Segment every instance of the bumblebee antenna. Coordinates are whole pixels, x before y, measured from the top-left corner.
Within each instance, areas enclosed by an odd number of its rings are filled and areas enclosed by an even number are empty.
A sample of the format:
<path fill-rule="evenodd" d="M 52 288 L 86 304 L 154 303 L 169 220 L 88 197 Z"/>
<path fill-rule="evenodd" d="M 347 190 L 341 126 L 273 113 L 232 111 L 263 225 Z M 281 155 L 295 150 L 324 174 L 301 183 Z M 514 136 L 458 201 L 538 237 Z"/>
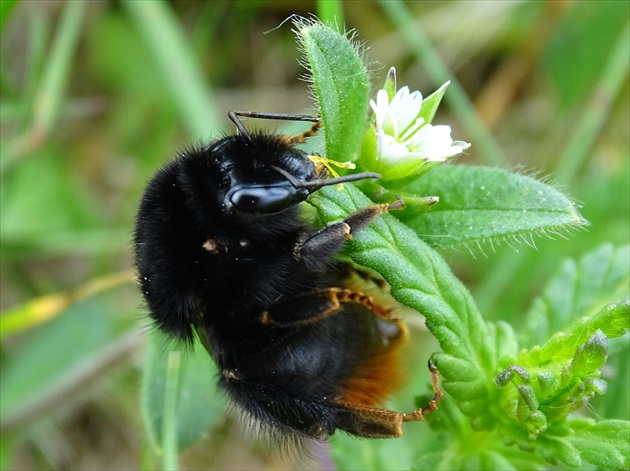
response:
<path fill-rule="evenodd" d="M 240 112 L 233 111 L 229 111 L 228 114 L 229 119 L 235 124 L 240 134 L 251 142 L 251 136 L 247 131 L 238 117 L 239 114 L 240 116 Z"/>
<path fill-rule="evenodd" d="M 271 168 L 281 174 L 296 188 L 304 188 L 308 189 L 312 192 L 325 186 L 326 186 L 366 179 L 377 179 L 381 178 L 381 175 L 373 172 L 366 172 L 333 178 L 303 182 L 297 179 L 288 172 L 283 169 L 276 166 L 271 166 Z"/>

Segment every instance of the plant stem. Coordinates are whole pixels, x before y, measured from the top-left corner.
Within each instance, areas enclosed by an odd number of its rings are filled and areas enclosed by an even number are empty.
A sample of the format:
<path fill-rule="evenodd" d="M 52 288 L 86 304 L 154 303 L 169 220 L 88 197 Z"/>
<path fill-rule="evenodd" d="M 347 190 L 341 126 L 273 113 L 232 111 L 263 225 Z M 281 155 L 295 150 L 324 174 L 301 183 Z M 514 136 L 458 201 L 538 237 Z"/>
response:
<path fill-rule="evenodd" d="M 164 418 L 162 436 L 163 468 L 170 471 L 176 471 L 178 468 L 178 443 L 177 406 L 181 360 L 181 352 L 177 351 L 171 351 L 168 356 L 164 397 Z"/>

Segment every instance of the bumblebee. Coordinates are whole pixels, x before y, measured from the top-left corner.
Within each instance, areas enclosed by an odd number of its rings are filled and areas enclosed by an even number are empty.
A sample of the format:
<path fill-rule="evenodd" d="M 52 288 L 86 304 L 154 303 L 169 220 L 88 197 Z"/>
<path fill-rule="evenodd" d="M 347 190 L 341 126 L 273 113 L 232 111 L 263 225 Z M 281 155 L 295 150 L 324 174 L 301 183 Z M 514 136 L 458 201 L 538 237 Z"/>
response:
<path fill-rule="evenodd" d="M 148 184 L 140 204 L 135 227 L 135 259 L 141 287 L 153 324 L 167 335 L 191 345 L 196 334 L 219 368 L 218 384 L 236 406 L 257 425 L 280 437 L 324 439 L 338 430 L 366 438 L 385 438 L 402 436 L 402 422 L 421 420 L 442 398 L 435 367 L 430 365 L 435 396 L 425 408 L 405 414 L 377 407 L 398 385 L 401 346 L 407 336 L 404 324 L 366 294 L 351 287 L 347 273 L 336 257 L 345 241 L 386 211 L 402 208 L 402 202 L 371 205 L 317 231 L 308 222 L 298 204 L 322 187 L 358 180 L 380 178 L 376 173 L 361 173 L 329 179 L 326 168 L 296 146 L 317 132 L 321 122 L 310 116 L 231 111 L 228 115 L 239 132 L 204 145 L 188 148 L 158 171 Z M 248 133 L 239 116 L 314 122 L 310 130 L 297 136 L 263 132 Z"/>

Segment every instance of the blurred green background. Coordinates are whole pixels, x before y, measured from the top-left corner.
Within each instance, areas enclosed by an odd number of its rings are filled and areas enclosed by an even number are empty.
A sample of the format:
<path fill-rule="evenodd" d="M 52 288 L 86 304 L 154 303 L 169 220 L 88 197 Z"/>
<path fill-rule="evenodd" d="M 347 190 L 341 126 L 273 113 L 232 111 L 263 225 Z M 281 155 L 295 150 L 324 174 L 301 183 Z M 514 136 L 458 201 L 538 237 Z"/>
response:
<path fill-rule="evenodd" d="M 141 300 L 133 281 L 130 241 L 135 211 L 145 183 L 160 165 L 187 143 L 211 139 L 233 130 L 225 115 L 230 109 L 297 113 L 314 112 L 290 23 L 281 24 L 292 14 L 330 18 L 341 9 L 347 29 L 356 29 L 378 89 L 390 65 L 397 67 L 399 83 L 429 94 L 449 78 L 455 79 L 434 124 L 451 123 L 454 137 L 474 144 L 456 164 L 497 166 L 539 176 L 572 195 L 592 225 L 576 233 L 532 238 L 532 246 L 516 241 L 441 251 L 472 292 L 487 320 L 505 319 L 517 328 L 527 307 L 566 257 L 578 257 L 604 243 L 627 244 L 630 236 L 628 36 L 629 2 L 623 1 L 296 2 L 288 1 L 1 1 L 0 134 L 0 276 L 1 303 L 0 464 L 1 469 L 152 469 L 161 467 L 144 434 L 139 404 L 144 340 L 148 329 Z M 255 469 L 282 466 L 279 462 L 243 445 L 247 440 L 231 428 L 219 400 L 216 420 L 205 443 L 184 454 L 182 467 Z M 435 440 L 422 425 L 407 438 L 375 442 L 338 439 L 339 464 L 351 467 L 351 453 L 368 453 L 371 446 L 410 462 Z M 618 380 L 610 384 L 612 398 L 593 401 L 594 413 L 609 418 L 628 418 L 628 359 L 612 357 Z M 435 346 L 418 328 L 424 359 Z M 375 454 L 373 468 L 396 467 L 394 462 L 384 462 Z M 475 108 L 458 101 L 457 82 Z M 414 391 L 395 404 L 407 409 Z"/>

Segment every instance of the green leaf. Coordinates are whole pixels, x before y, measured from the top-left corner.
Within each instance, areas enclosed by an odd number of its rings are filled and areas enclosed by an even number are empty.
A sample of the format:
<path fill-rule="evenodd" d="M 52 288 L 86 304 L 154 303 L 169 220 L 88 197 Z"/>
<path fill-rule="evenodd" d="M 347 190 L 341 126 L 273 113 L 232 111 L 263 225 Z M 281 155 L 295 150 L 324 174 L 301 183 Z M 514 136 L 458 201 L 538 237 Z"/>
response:
<path fill-rule="evenodd" d="M 570 373 L 574 375 L 585 376 L 592 372 L 600 369 L 605 363 L 608 353 L 608 344 L 606 336 L 599 330 L 592 335 L 587 342 L 578 348 L 570 366 Z"/>
<path fill-rule="evenodd" d="M 630 327 L 630 299 L 621 302 L 609 305 L 592 315 L 581 318 L 565 333 L 560 331 L 554 335 L 543 346 L 536 346 L 531 349 L 520 354 L 517 363 L 524 365 L 543 365 L 553 361 L 558 362 L 565 361 L 573 358 L 578 346 L 586 343 L 589 338 L 600 329 L 607 338 L 615 338 L 624 335 Z"/>
<path fill-rule="evenodd" d="M 608 306 L 597 313 L 585 317 L 574 323 L 568 332 L 558 332 L 543 345 L 521 352 L 515 363 L 498 375 L 496 381 L 501 391 L 500 406 L 508 420 L 504 423 L 502 435 L 504 440 L 517 442 L 520 448 L 536 450 L 544 459 L 553 464 L 563 463 L 573 466 L 581 466 L 582 458 L 591 460 L 584 456 L 580 457 L 581 448 L 574 445 L 569 439 L 571 432 L 566 424 L 568 415 L 582 407 L 596 394 L 604 394 L 607 388 L 599 370 L 606 362 L 608 351 L 608 339 L 624 335 L 630 327 L 630 302 L 626 301 Z"/>
<path fill-rule="evenodd" d="M 222 415 L 224 404 L 217 391 L 215 378 L 216 366 L 201 345 L 197 341 L 194 352 L 182 352 L 176 401 L 177 412 L 176 423 L 179 449 L 182 450 L 195 443 L 206 434 Z M 152 332 L 147 347 L 142 388 L 142 411 L 146 429 L 153 445 L 160 453 L 164 427 L 165 393 L 168 374 L 168 355 L 174 350 L 167 340 L 157 332 Z"/>
<path fill-rule="evenodd" d="M 0 378 L 0 414 L 4 425 L 34 408 L 45 398 L 52 396 L 74 378 L 78 377 L 92 359 L 100 356 L 115 337 L 113 317 L 102 299 L 95 297 L 71 306 L 60 315 L 42 327 L 31 332 L 16 351 L 8 357 L 11 361 L 4 364 Z M 52 411 L 49 409 L 44 412 L 49 415 Z"/>
<path fill-rule="evenodd" d="M 376 168 L 377 142 L 377 136 L 375 126 L 369 126 L 365 132 L 360 152 L 360 156 L 358 162 L 360 165 L 366 168 L 372 169 Z"/>
<path fill-rule="evenodd" d="M 444 352 L 438 359 L 438 366 L 446 392 L 455 397 L 464 413 L 472 417 L 482 416 L 486 418 L 485 408 L 492 393 L 487 387 L 491 380 L 488 375 L 496 366 L 496 329 L 485 324 L 468 291 L 453 274 L 443 258 L 417 237 L 415 233 L 389 214 L 385 214 L 356 234 L 348 246 L 348 254 L 357 263 L 375 270 L 381 274 L 391 286 L 391 293 L 397 300 L 423 314 L 428 328 L 438 340 Z M 323 221 L 327 223 L 340 220 L 349 214 L 371 203 L 365 196 L 350 184 L 346 184 L 342 190 L 335 188 L 324 188 L 312 196 L 309 201 L 317 208 Z M 506 336 L 504 325 L 500 336 Z M 488 425 L 481 421 L 480 426 Z"/>
<path fill-rule="evenodd" d="M 34 119 L 33 126 L 36 131 L 46 135 L 53 131 L 63 105 L 63 100 L 71 69 L 70 64 L 79 42 L 79 33 L 87 5 L 82 2 L 69 2 L 64 5 L 57 32 L 52 43 L 46 66 L 43 72 L 41 84 L 34 101 Z"/>
<path fill-rule="evenodd" d="M 317 0 L 317 17 L 323 22 L 329 24 L 335 24 L 339 28 L 343 27 L 344 22 L 343 5 L 340 0 Z"/>
<path fill-rule="evenodd" d="M 552 435 L 540 437 L 538 445 L 538 452 L 546 461 L 554 465 L 559 465 L 560 463 L 564 463 L 572 467 L 578 467 L 582 466 L 582 461 L 579 450 L 565 437 Z"/>
<path fill-rule="evenodd" d="M 386 79 L 382 88 L 387 92 L 388 98 L 390 102 L 394 97 L 397 91 L 397 86 L 396 69 L 393 67 L 391 67 L 387 75 Z"/>
<path fill-rule="evenodd" d="M 630 326 L 630 303 L 627 301 L 606 307 L 596 314 L 581 319 L 567 333 L 559 332 L 553 336 L 543 345 L 521 352 L 516 361 L 497 376 L 496 383 L 502 390 L 502 409 L 517 422 L 526 423 L 540 408 L 550 420 L 561 420 L 580 407 L 594 394 L 602 394 L 605 390 L 605 384 L 601 381 L 599 370 L 607 358 L 607 338 L 615 338 L 625 334 Z M 523 406 L 527 407 L 528 413 L 523 417 Z"/>
<path fill-rule="evenodd" d="M 426 173 L 430 170 L 444 163 L 440 160 L 426 161 L 420 157 L 414 158 L 402 159 L 392 164 L 385 159 L 380 159 L 375 156 L 371 161 L 367 160 L 362 163 L 365 168 L 380 173 L 382 176 L 383 185 L 389 188 L 395 188 L 391 182 L 401 179 L 408 179 L 409 177 L 418 176 Z"/>
<path fill-rule="evenodd" d="M 362 61 L 356 46 L 348 37 L 321 23 L 314 21 L 301 20 L 296 22 L 297 36 L 305 56 L 305 64 L 311 75 L 313 87 L 318 101 L 324 136 L 326 156 L 330 160 L 345 161 L 356 159 L 365 132 L 369 97 L 369 80 L 366 68 Z"/>
<path fill-rule="evenodd" d="M 585 256 L 577 263 L 572 260 L 566 261 L 556 275 L 548 284 L 543 294 L 535 300 L 527 315 L 527 329 L 525 337 L 525 346 L 531 346 L 542 343 L 554 333 L 567 330 L 573 322 L 579 318 L 627 295 L 627 288 L 630 281 L 630 246 L 616 248 L 608 244 Z"/>
<path fill-rule="evenodd" d="M 500 440 L 493 434 L 485 439 L 492 439 L 491 443 L 484 443 L 488 448 L 480 450 L 474 448 L 475 444 L 474 440 L 479 437 L 468 437 L 470 441 L 460 442 L 458 447 L 455 441 L 452 446 L 443 451 L 426 454 L 412 466 L 411 470 L 460 470 L 465 471 L 477 469 L 486 471 L 491 470 L 501 471 L 518 470 L 542 470 L 549 469 L 547 465 L 534 454 L 520 450 L 516 447 L 508 447 L 502 444 Z"/>
<path fill-rule="evenodd" d="M 437 111 L 437 109 L 443 97 L 450 82 L 446 82 L 437 90 L 427 97 L 423 99 L 419 117 L 423 118 L 425 124 L 431 123 Z"/>
<path fill-rule="evenodd" d="M 496 333 L 493 337 L 495 341 L 495 355 L 497 359 L 497 363 L 502 364 L 506 358 L 515 356 L 518 350 L 518 344 L 515 332 L 509 324 L 500 321 L 495 324 L 488 324 L 490 325 L 494 325 L 496 329 Z"/>
<path fill-rule="evenodd" d="M 399 189 L 420 196 L 439 196 L 440 202 L 427 213 L 399 212 L 395 216 L 415 230 L 429 245 L 440 246 L 509 240 L 523 238 L 532 234 L 552 234 L 585 224 L 585 221 L 569 198 L 554 188 L 530 177 L 492 168 L 441 165 Z"/>
<path fill-rule="evenodd" d="M 629 469 L 630 461 L 630 448 L 628 441 L 630 434 L 630 422 L 622 420 L 606 420 L 598 422 L 588 419 L 570 419 L 569 426 L 575 432 L 566 439 L 579 450 L 581 457 L 585 460 L 602 469 L 615 470 Z"/>

